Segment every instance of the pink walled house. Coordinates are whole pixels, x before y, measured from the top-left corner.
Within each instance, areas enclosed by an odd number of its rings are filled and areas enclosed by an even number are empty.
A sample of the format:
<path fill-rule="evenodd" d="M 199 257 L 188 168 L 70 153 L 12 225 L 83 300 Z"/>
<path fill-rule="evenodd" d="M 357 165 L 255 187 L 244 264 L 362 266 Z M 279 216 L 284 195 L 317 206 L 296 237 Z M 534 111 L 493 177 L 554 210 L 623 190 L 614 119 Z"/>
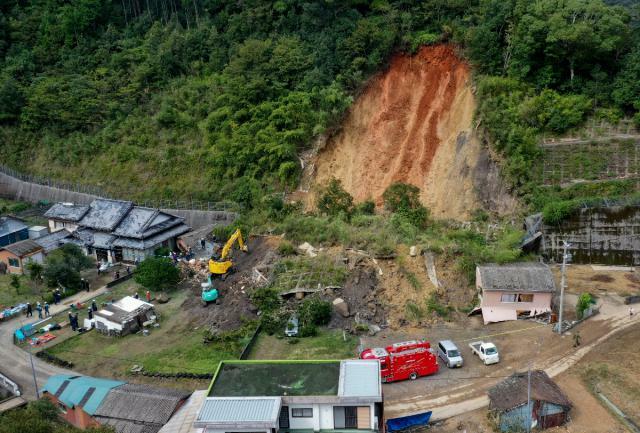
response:
<path fill-rule="evenodd" d="M 553 298 L 556 288 L 552 273 L 549 267 L 543 263 L 531 262 L 529 263 L 517 263 L 501 265 L 491 264 L 477 266 L 476 273 L 476 286 L 478 290 L 480 301 L 480 306 L 485 324 L 493 322 L 516 320 L 519 315 L 534 316 L 550 312 Z"/>

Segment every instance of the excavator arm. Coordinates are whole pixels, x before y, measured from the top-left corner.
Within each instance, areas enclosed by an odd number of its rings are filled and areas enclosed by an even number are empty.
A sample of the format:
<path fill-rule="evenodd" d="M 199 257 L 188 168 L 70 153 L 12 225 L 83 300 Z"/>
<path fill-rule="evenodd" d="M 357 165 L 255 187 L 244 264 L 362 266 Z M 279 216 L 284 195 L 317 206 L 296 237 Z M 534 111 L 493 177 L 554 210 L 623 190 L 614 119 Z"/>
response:
<path fill-rule="evenodd" d="M 210 273 L 216 275 L 221 275 L 226 274 L 233 265 L 232 259 L 226 259 L 235 242 L 237 241 L 241 250 L 248 253 L 248 248 L 243 239 L 240 229 L 237 229 L 230 237 L 223 247 L 220 258 L 219 260 L 209 260 L 208 265 Z"/>
<path fill-rule="evenodd" d="M 224 260 L 233 246 L 236 241 L 237 241 L 241 250 L 248 253 L 248 249 L 244 242 L 240 229 L 238 228 L 230 237 L 224 246 L 221 255 L 220 260 Z"/>

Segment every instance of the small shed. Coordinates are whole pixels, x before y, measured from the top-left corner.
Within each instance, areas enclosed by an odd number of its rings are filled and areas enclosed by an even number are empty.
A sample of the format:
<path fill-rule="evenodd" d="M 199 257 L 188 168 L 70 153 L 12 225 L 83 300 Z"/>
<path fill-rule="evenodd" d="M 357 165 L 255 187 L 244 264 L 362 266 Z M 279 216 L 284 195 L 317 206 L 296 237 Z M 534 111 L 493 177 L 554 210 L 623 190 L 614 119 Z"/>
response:
<path fill-rule="evenodd" d="M 30 227 L 29 227 L 28 231 L 29 235 L 29 239 L 37 239 L 42 237 L 48 234 L 49 233 L 48 228 L 44 226 L 35 225 Z"/>
<path fill-rule="evenodd" d="M 493 414 L 501 431 L 525 431 L 530 419 L 532 428 L 549 428 L 559 426 L 567 422 L 572 404 L 556 383 L 542 370 L 535 370 L 531 372 L 530 385 L 530 402 L 528 406 L 528 372 L 516 373 L 488 390 L 490 402 L 489 409 Z"/>
<path fill-rule="evenodd" d="M 94 322 L 96 330 L 107 335 L 126 335 L 142 329 L 144 323 L 155 319 L 156 315 L 153 304 L 148 303 L 130 296 L 127 296 L 114 303 L 106 305 L 105 307 L 97 311 L 94 316 Z"/>
<path fill-rule="evenodd" d="M 535 262 L 528 263 L 516 263 L 500 265 L 494 264 L 478 265 L 476 272 L 476 282 L 483 318 L 485 323 L 515 320 L 520 316 L 532 317 L 546 313 L 551 311 L 552 301 L 556 288 L 552 272 L 546 264 Z"/>
<path fill-rule="evenodd" d="M 32 262 L 43 263 L 44 259 L 44 252 L 43 248 L 31 239 L 27 239 L 0 248 L 0 261 L 4 262 L 7 266 L 7 272 L 13 274 L 24 274 L 26 264 Z"/>

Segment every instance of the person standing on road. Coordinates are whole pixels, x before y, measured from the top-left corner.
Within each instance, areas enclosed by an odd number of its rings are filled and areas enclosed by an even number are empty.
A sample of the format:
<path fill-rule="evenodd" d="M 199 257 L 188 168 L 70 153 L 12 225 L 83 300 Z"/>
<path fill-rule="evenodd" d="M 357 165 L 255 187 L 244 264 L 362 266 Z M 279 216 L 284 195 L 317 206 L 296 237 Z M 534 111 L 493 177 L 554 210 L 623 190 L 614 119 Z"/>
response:
<path fill-rule="evenodd" d="M 96 299 L 92 300 L 91 307 L 94 312 L 98 310 L 96 300 L 94 300 Z"/>
<path fill-rule="evenodd" d="M 93 313 L 92 308 L 88 308 L 87 315 L 88 313 L 88 319 L 91 320 L 93 319 Z"/>
<path fill-rule="evenodd" d="M 204 237 L 203 236 L 200 240 L 200 245 L 202 250 L 205 250 L 206 246 L 206 242 Z"/>
<path fill-rule="evenodd" d="M 575 331 L 577 332 L 574 335 L 574 344 L 573 346 L 574 348 L 580 346 L 581 342 L 581 337 L 579 331 Z"/>
<path fill-rule="evenodd" d="M 60 303 L 61 297 L 60 291 L 57 287 L 56 290 L 54 292 L 54 304 L 56 304 L 56 305 Z"/>
<path fill-rule="evenodd" d="M 75 332 L 76 328 L 75 322 L 73 314 L 70 312 L 68 315 L 68 317 L 69 323 L 72 329 L 73 332 L 74 330 Z"/>
<path fill-rule="evenodd" d="M 629 316 L 630 320 L 632 319 L 635 312 L 634 311 L 633 307 L 629 307 Z"/>
<path fill-rule="evenodd" d="M 49 306 L 48 302 L 45 302 L 44 307 L 45 317 L 50 317 L 50 313 L 49 310 L 50 306 Z"/>
<path fill-rule="evenodd" d="M 40 303 L 41 302 L 37 302 L 36 311 L 37 309 L 38 314 L 38 318 L 41 319 L 43 318 L 42 311 L 42 307 Z"/>
<path fill-rule="evenodd" d="M 32 305 L 29 303 L 27 303 L 26 313 L 26 317 L 31 317 L 33 316 L 33 312 Z"/>

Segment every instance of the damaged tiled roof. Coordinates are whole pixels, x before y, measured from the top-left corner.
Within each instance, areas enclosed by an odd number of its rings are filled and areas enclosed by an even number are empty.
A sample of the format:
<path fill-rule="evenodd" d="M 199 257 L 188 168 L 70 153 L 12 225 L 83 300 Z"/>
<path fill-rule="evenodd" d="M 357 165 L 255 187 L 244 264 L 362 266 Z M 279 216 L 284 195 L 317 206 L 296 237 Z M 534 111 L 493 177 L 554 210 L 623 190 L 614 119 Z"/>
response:
<path fill-rule="evenodd" d="M 1 248 L 0 249 L 9 251 L 16 256 L 21 257 L 43 250 L 43 248 L 34 241 L 30 239 L 28 239 L 13 244 L 7 245 Z"/>
<path fill-rule="evenodd" d="M 509 410 L 527 403 L 528 373 L 516 373 L 489 389 L 488 393 L 490 401 L 490 408 L 497 410 Z M 542 370 L 531 371 L 531 400 L 549 402 L 567 408 L 571 408 L 572 404 L 564 393 L 554 381 Z"/>
<path fill-rule="evenodd" d="M 78 222 L 82 226 L 105 231 L 110 231 L 114 230 L 133 207 L 133 203 L 128 201 L 124 201 L 104 199 L 96 199 L 90 204 L 89 209 L 85 216 Z"/>
<path fill-rule="evenodd" d="M 114 232 L 118 236 L 131 238 L 142 239 L 152 236 L 154 234 L 171 227 L 182 223 L 183 219 L 158 210 L 136 206 L 131 210 L 118 226 Z"/>
<path fill-rule="evenodd" d="M 183 234 L 191 230 L 189 227 L 182 223 L 179 224 L 179 225 L 149 238 L 143 240 L 131 238 L 120 237 L 113 241 L 113 246 L 117 246 L 125 248 L 142 249 L 150 248 L 169 239 Z"/>
<path fill-rule="evenodd" d="M 126 384 L 112 390 L 103 401 L 95 414 L 100 420 L 111 419 L 119 422 L 106 422 L 115 427 L 117 432 L 122 433 L 136 432 L 145 433 L 155 433 L 169 420 L 181 403 L 189 397 L 190 393 L 171 389 L 163 389 L 137 384 Z M 135 430 L 130 430 L 131 426 L 126 425 L 130 423 L 145 426 L 149 429 Z"/>
<path fill-rule="evenodd" d="M 44 249 L 45 253 L 48 253 L 60 247 L 65 241 L 67 239 L 71 237 L 72 233 L 65 229 L 63 229 L 56 232 L 41 237 L 33 240 L 38 244 Z"/>
<path fill-rule="evenodd" d="M 78 205 L 70 203 L 55 203 L 43 216 L 47 218 L 58 219 L 73 222 L 77 222 L 84 217 L 89 209 L 89 205 Z"/>
<path fill-rule="evenodd" d="M 536 262 L 529 263 L 517 263 L 500 265 L 494 264 L 490 264 L 478 266 L 481 282 L 481 288 L 485 290 L 504 291 L 537 292 L 555 292 L 556 288 L 552 273 L 548 266 L 542 263 Z"/>

